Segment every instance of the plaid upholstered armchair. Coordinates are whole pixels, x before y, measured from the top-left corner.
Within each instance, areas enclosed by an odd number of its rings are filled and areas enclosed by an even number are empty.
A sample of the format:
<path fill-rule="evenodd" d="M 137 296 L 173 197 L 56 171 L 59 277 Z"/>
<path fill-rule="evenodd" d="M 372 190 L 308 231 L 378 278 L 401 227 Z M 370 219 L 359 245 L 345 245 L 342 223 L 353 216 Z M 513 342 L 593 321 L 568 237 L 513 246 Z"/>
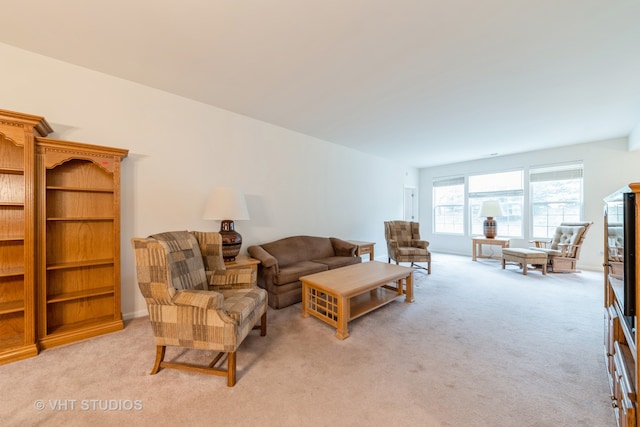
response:
<path fill-rule="evenodd" d="M 198 232 L 176 231 L 153 235 L 148 238 L 132 238 L 135 257 L 138 284 L 147 304 L 150 320 L 156 343 L 156 359 L 151 374 L 155 374 L 162 368 L 175 368 L 218 375 L 227 377 L 227 386 L 233 386 L 236 381 L 236 350 L 252 329 L 260 329 L 262 336 L 266 335 L 267 294 L 265 290 L 257 288 L 255 272 L 250 269 L 225 270 L 222 254 L 221 235 L 215 232 Z M 207 366 L 199 366 L 190 364 L 164 361 L 166 346 L 173 346 L 218 351 L 217 357 Z M 215 367 L 225 354 L 227 354 L 227 368 Z"/>
<path fill-rule="evenodd" d="M 427 269 L 428 274 L 431 274 L 431 255 L 428 250 L 429 242 L 421 240 L 419 230 L 419 223 L 407 221 L 386 221 L 384 223 L 388 257 L 389 263 L 393 259 L 398 264 L 401 262 L 410 262 L 412 267 L 423 269 Z M 415 262 L 427 262 L 427 268 L 417 264 Z"/>

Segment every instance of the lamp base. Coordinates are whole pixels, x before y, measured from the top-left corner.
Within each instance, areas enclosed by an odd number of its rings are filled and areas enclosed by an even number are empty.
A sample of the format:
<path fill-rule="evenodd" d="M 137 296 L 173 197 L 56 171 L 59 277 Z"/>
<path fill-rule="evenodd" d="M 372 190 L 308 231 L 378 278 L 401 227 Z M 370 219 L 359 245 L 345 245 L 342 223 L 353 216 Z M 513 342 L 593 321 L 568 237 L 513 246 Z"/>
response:
<path fill-rule="evenodd" d="M 483 227 L 483 232 L 486 238 L 495 238 L 497 235 L 497 221 L 492 217 L 488 217 L 484 220 Z"/>
<path fill-rule="evenodd" d="M 240 251 L 242 242 L 242 236 L 234 230 L 234 222 L 231 220 L 223 220 L 221 223 L 220 233 L 222 238 L 222 249 L 224 261 L 234 261 Z"/>

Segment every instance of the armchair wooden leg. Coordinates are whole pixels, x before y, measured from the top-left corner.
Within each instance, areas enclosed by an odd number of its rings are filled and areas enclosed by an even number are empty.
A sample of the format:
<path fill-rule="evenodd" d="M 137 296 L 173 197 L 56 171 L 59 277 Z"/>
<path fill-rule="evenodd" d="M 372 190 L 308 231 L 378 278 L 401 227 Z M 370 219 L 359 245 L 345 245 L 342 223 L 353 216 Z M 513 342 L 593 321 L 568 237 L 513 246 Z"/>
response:
<path fill-rule="evenodd" d="M 227 360 L 227 367 L 228 387 L 234 387 L 236 380 L 236 352 L 234 351 L 228 353 Z"/>
<path fill-rule="evenodd" d="M 156 353 L 156 358 L 154 366 L 151 372 L 150 371 L 150 375 L 154 375 L 155 374 L 159 371 L 165 355 L 166 347 L 167 346 L 157 346 Z"/>
<path fill-rule="evenodd" d="M 261 316 L 260 335 L 262 336 L 266 336 L 267 332 L 267 314 L 266 312 Z"/>
<path fill-rule="evenodd" d="M 261 320 L 259 324 L 254 325 L 252 329 L 255 330 L 259 329 L 260 331 L 260 335 L 262 336 L 266 336 L 267 330 L 267 314 L 266 312 L 261 316 Z"/>

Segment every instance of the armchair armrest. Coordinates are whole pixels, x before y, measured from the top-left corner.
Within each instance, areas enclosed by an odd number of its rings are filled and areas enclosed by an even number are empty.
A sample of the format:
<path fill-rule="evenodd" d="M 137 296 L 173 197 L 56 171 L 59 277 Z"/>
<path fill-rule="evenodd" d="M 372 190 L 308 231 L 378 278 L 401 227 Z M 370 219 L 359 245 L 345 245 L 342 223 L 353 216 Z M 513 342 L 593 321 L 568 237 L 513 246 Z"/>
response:
<path fill-rule="evenodd" d="M 249 254 L 254 258 L 259 260 L 262 266 L 266 268 L 274 266 L 276 267 L 276 271 L 279 271 L 278 262 L 276 258 L 270 254 L 260 246 L 250 246 L 248 249 Z"/>
<path fill-rule="evenodd" d="M 411 242 L 411 246 L 414 247 L 422 249 L 427 249 L 428 245 L 429 247 L 429 242 L 422 240 L 416 240 L 412 239 Z"/>
<path fill-rule="evenodd" d="M 581 245 L 577 244 L 565 243 L 558 243 L 558 248 L 561 252 L 561 257 L 569 258 L 573 258 L 577 251 L 580 247 Z"/>
<path fill-rule="evenodd" d="M 335 237 L 330 237 L 330 241 L 334 249 L 336 256 L 345 256 L 354 257 L 357 249 L 357 245 L 351 243 Z"/>
<path fill-rule="evenodd" d="M 206 272 L 209 286 L 210 289 L 217 291 L 225 289 L 245 289 L 255 287 L 257 277 L 255 270 L 248 268 L 244 268 L 242 269 L 220 270 L 210 272 Z"/>
<path fill-rule="evenodd" d="M 176 293 L 171 301 L 176 305 L 181 306 L 189 306 L 206 309 L 221 309 L 223 306 L 224 299 L 223 295 L 214 291 L 210 291 L 189 289 L 187 290 L 181 290 Z"/>
<path fill-rule="evenodd" d="M 530 240 L 529 243 L 533 243 L 536 248 L 548 248 L 551 243 L 551 240 Z"/>

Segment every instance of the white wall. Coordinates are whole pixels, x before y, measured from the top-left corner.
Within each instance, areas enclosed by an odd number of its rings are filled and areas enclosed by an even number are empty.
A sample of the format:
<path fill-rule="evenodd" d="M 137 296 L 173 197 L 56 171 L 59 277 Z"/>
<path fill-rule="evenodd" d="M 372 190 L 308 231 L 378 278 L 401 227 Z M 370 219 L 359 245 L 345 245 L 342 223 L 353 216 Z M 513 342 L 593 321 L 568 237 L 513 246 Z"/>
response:
<path fill-rule="evenodd" d="M 122 310 L 125 318 L 146 314 L 146 306 L 137 288 L 130 238 L 170 230 L 219 230 L 219 222 L 201 220 L 206 198 L 211 188 L 218 185 L 233 186 L 246 193 L 251 220 L 236 223 L 236 230 L 243 235 L 243 253 L 249 245 L 296 234 L 327 236 L 374 241 L 377 257 L 386 259 L 383 221 L 402 218 L 403 186 L 417 186 L 418 171 L 402 165 L 170 94 L 8 46 L 0 43 L 0 109 L 44 116 L 56 131 L 48 137 L 129 149 L 129 155 L 122 164 Z"/>
<path fill-rule="evenodd" d="M 584 161 L 584 219 L 595 222 L 585 240 L 578 265 L 581 269 L 602 270 L 603 256 L 603 198 L 618 189 L 632 182 L 640 181 L 640 151 L 627 151 L 627 138 L 602 141 L 544 150 L 423 169 L 419 171 L 421 209 L 420 210 L 421 232 L 431 243 L 430 248 L 434 251 L 439 251 L 471 255 L 472 250 L 470 237 L 466 236 L 436 235 L 432 234 L 432 178 L 462 174 L 492 172 L 525 168 L 525 181 L 528 168 L 532 166 L 577 161 Z M 529 231 L 525 230 L 524 239 L 512 239 L 511 247 L 529 247 Z M 433 264 L 437 266 L 437 256 L 434 256 Z"/>

